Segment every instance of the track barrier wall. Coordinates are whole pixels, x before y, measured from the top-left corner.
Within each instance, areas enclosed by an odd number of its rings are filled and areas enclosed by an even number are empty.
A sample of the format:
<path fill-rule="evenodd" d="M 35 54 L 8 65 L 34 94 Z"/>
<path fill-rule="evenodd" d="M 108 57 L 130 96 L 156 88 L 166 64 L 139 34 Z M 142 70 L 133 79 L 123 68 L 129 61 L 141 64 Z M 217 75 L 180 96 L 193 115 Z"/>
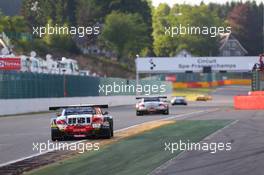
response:
<path fill-rule="evenodd" d="M 264 96 L 264 91 L 253 91 L 248 93 L 250 94 L 248 95 L 255 96 Z"/>
<path fill-rule="evenodd" d="M 235 96 L 234 99 L 234 108 L 238 110 L 264 110 L 264 71 L 260 69 L 255 69 L 252 71 L 251 84 L 251 91 L 246 95 Z"/>
<path fill-rule="evenodd" d="M 136 81 L 118 78 L 108 78 L 84 76 L 64 75 L 54 75 L 34 73 L 24 72 L 0 71 L 0 102 L 1 106 L 0 111 L 0 115 L 16 114 L 34 112 L 46 111 L 48 107 L 54 105 L 86 103 L 107 103 L 111 105 L 118 105 L 135 104 L 135 92 L 125 92 L 105 94 L 99 90 L 100 86 L 112 85 L 114 83 L 120 85 L 131 85 L 136 86 Z M 157 86 L 165 85 L 166 91 L 162 94 L 171 94 L 175 88 L 203 88 L 227 85 L 248 85 L 252 82 L 248 78 L 247 80 L 248 74 L 239 74 L 219 73 L 205 74 L 194 73 L 190 74 L 177 74 L 177 82 L 172 83 L 161 80 L 163 78 L 141 79 L 138 83 L 143 86 L 147 85 L 150 86 L 156 85 Z M 150 95 L 163 95 L 161 94 L 155 93 Z"/>
<path fill-rule="evenodd" d="M 113 85 L 113 83 L 119 86 L 130 85 L 136 87 L 136 81 L 118 78 L 106 78 L 85 76 L 65 75 L 55 75 L 35 73 L 23 72 L 0 71 L 0 99 L 13 99 L 36 98 L 49 98 L 72 97 L 102 96 L 136 95 L 136 92 L 132 91 L 127 91 L 113 92 L 106 94 L 104 92 L 100 91 L 100 87 L 104 86 Z M 155 85 L 159 86 L 163 85 L 166 90 L 163 94 L 172 92 L 171 83 L 154 79 L 156 80 L 142 80 L 138 82 L 142 86 L 151 86 Z M 157 94 L 159 93 L 152 92 L 152 94 Z"/>
<path fill-rule="evenodd" d="M 24 72 L 0 71 L 0 116 L 7 115 L 19 114 L 37 112 L 47 111 L 49 106 L 80 104 L 107 104 L 111 106 L 128 105 L 135 104 L 136 100 L 135 99 L 136 92 L 130 91 L 113 92 L 106 95 L 105 93 L 100 91 L 100 86 L 112 86 L 114 82 L 118 86 L 127 85 L 136 86 L 136 81 L 118 78 L 107 78 L 83 76 L 65 75 L 54 75 L 34 73 Z M 154 79 L 149 80 L 140 80 L 138 85 L 145 86 L 161 86 L 165 87 L 165 93 L 153 92 L 149 95 L 166 95 L 172 93 L 172 87 L 171 83 Z"/>
<path fill-rule="evenodd" d="M 95 97 L 77 97 L 55 98 L 42 98 L 20 99 L 0 99 L 0 105 L 1 103 L 0 112 L 0 116 L 18 114 L 30 113 L 35 112 L 44 112 L 48 111 L 49 107 L 52 106 L 59 106 L 77 104 L 108 104 L 109 106 L 113 106 L 128 105 L 135 104 L 136 102 L 135 96 L 99 96 Z"/>
<path fill-rule="evenodd" d="M 234 99 L 234 108 L 240 110 L 263 110 L 264 108 L 264 96 L 262 95 L 252 95 L 254 96 L 248 95 L 250 96 L 235 96 Z"/>

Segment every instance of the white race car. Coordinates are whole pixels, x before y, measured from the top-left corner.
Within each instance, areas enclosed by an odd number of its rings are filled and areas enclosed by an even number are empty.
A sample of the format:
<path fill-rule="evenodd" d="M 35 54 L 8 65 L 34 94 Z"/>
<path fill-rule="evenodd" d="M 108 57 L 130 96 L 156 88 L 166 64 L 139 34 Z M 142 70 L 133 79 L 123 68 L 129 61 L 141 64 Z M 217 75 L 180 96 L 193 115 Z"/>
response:
<path fill-rule="evenodd" d="M 168 97 L 164 96 L 162 97 L 137 97 L 136 99 L 140 100 L 136 103 L 136 115 L 138 116 L 142 115 L 147 114 L 157 113 L 167 115 L 169 114 L 169 105 L 167 101 L 161 99 L 165 99 Z"/>
<path fill-rule="evenodd" d="M 103 112 L 101 108 L 108 108 L 108 105 L 73 105 L 71 106 L 66 106 L 50 107 L 49 110 L 60 110 L 56 118 L 51 118 L 51 138 L 53 141 L 58 140 L 63 140 L 76 137 L 80 138 L 85 138 L 89 136 L 98 136 L 106 138 L 110 138 L 113 137 L 113 120 L 112 116 L 108 115 L 108 112 Z"/>

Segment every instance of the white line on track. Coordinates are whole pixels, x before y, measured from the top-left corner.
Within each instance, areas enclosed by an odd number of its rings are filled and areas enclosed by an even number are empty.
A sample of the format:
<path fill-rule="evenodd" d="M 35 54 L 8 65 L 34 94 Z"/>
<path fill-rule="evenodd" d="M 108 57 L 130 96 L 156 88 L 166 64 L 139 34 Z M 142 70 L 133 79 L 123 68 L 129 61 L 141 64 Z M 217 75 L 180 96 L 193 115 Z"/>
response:
<path fill-rule="evenodd" d="M 161 121 L 174 119 L 181 118 L 187 118 L 194 114 L 205 113 L 210 112 L 214 112 L 218 110 L 218 108 L 214 108 L 216 109 L 204 110 L 196 111 L 188 113 L 181 114 L 165 118 L 157 120 L 154 120 L 138 124 L 114 131 L 114 133 L 116 133 L 132 128 L 148 123 L 155 121 Z M 3 167 L 12 164 L 28 159 L 33 158 L 38 156 L 43 155 L 50 152 L 55 151 L 55 149 L 53 149 L 39 153 L 33 154 L 29 156 L 23 157 L 19 159 L 14 160 L 6 162 L 7 163 L 0 164 L 0 167 Z M 69 143 L 68 146 L 77 144 L 83 142 L 88 141 L 86 140 L 80 140 L 82 141 L 72 142 L 74 143 Z"/>
<path fill-rule="evenodd" d="M 203 139 L 204 141 L 207 140 L 211 139 L 212 138 L 216 135 L 223 131 L 224 130 L 236 124 L 239 120 L 236 120 L 234 121 L 222 128 L 218 130 L 210 135 Z"/>
<path fill-rule="evenodd" d="M 172 164 L 174 160 L 179 158 L 187 151 L 183 151 L 181 152 L 177 155 L 164 163 L 158 167 L 156 168 L 147 175 L 153 175 L 160 174 L 163 170 L 167 168 Z M 234 121 L 222 128 L 211 134 L 200 141 L 200 142 L 205 141 L 210 139 L 224 130 L 232 126 L 238 122 L 240 120 L 236 120 Z"/>

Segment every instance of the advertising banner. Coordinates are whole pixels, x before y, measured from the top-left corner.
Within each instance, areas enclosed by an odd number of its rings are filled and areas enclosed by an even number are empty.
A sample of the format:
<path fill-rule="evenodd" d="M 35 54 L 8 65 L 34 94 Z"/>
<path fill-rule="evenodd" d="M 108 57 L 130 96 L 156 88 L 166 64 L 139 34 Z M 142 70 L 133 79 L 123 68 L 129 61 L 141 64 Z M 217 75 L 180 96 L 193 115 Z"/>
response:
<path fill-rule="evenodd" d="M 202 72 L 204 67 L 210 66 L 212 70 L 216 72 L 220 71 L 235 72 L 247 72 L 253 69 L 254 64 L 259 62 L 259 57 L 255 56 L 245 56 L 241 57 L 186 57 L 188 58 L 182 57 L 155 57 L 137 58 L 136 61 L 137 73 L 172 73 L 192 71 L 193 72 Z"/>
<path fill-rule="evenodd" d="M 21 59 L 19 58 L 13 58 L 10 57 L 6 58 L 0 58 L 0 70 L 20 70 L 21 68 Z"/>

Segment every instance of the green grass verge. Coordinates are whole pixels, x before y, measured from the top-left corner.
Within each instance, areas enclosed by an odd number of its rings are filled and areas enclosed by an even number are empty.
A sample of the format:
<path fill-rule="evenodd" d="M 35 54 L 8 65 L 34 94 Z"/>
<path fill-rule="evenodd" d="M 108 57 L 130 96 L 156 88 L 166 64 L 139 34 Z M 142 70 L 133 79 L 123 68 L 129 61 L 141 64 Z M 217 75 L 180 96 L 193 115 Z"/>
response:
<path fill-rule="evenodd" d="M 124 175 L 139 175 L 147 174 L 157 167 L 161 165 L 181 152 L 179 152 L 172 154 L 164 150 L 165 146 L 164 147 L 165 142 L 179 142 L 179 140 L 185 141 L 198 142 L 207 136 L 230 123 L 230 120 L 217 120 L 195 121 L 189 121 L 181 121 L 161 127 L 127 139 L 122 140 L 106 147 L 97 152 L 92 152 L 83 154 L 75 158 L 51 165 L 36 171 L 29 173 L 33 175 L 48 175 L 53 174 L 62 175 L 85 175 L 90 174 L 103 175 L 107 174 Z"/>
<path fill-rule="evenodd" d="M 202 95 L 207 95 L 214 91 L 216 89 L 214 88 L 178 88 L 173 90 L 173 96 L 185 96 L 188 101 L 195 101 L 197 97 L 197 96 Z"/>

